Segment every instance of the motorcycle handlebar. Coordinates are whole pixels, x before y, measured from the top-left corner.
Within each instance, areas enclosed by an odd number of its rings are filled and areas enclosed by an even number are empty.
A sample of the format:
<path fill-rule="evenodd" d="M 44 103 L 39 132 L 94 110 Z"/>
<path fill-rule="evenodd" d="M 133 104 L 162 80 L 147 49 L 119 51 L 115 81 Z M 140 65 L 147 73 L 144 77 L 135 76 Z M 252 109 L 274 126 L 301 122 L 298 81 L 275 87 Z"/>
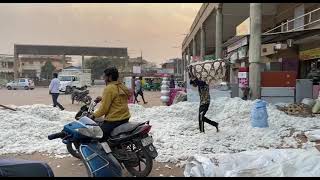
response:
<path fill-rule="evenodd" d="M 60 133 L 55 133 L 48 136 L 48 139 L 51 140 L 59 138 L 64 138 L 66 134 L 63 132 L 58 132 Z"/>
<path fill-rule="evenodd" d="M 100 97 L 100 96 L 98 97 L 93 101 L 97 104 L 103 99 Z"/>

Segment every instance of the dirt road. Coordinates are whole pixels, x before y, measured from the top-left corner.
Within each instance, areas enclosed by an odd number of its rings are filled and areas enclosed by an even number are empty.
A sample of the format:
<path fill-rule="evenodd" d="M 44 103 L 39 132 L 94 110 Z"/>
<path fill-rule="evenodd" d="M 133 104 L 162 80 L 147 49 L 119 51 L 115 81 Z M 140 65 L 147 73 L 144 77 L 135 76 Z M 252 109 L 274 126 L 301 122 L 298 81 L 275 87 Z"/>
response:
<path fill-rule="evenodd" d="M 12 158 L 30 160 L 37 160 L 42 161 L 48 163 L 54 172 L 55 176 L 78 177 L 83 176 L 87 176 L 87 173 L 83 164 L 81 161 L 73 157 L 69 157 L 61 159 L 56 159 L 39 153 L 35 153 L 30 155 L 24 154 L 12 154 L 0 155 L 0 159 L 8 159 Z M 7 105 L 11 104 L 16 106 L 38 104 L 44 104 L 51 105 L 52 101 L 51 97 L 48 92 L 48 88 L 42 88 L 36 87 L 36 90 L 12 90 L 0 89 L 0 104 Z M 155 162 L 151 173 L 149 176 L 155 177 L 160 176 L 168 177 L 171 176 L 183 176 L 183 169 L 175 166 L 174 164 L 166 163 L 161 163 Z M 145 99 L 149 103 L 142 106 L 149 107 L 162 105 L 160 98 L 161 95 L 160 92 L 151 92 L 145 91 Z M 71 100 L 70 95 L 60 94 L 58 101 L 65 107 L 67 111 L 78 111 L 81 105 L 77 103 L 71 105 Z M 102 94 L 104 86 L 96 86 L 89 88 L 90 96 L 94 98 Z M 124 176 L 128 176 L 128 172 L 124 172 Z M 141 97 L 137 98 L 142 102 Z"/>
<path fill-rule="evenodd" d="M 52 103 L 51 94 L 50 96 L 48 88 L 37 87 L 33 90 L 14 90 L 0 89 L 0 104 L 6 105 L 10 105 L 10 104 L 19 106 L 23 105 L 40 104 L 44 104 L 51 105 Z M 146 100 L 149 104 L 143 104 L 140 96 L 138 97 L 139 103 L 145 107 L 149 107 L 162 105 L 160 98 L 161 95 L 159 91 L 145 91 L 144 94 Z M 78 111 L 80 107 L 79 103 L 72 104 L 70 95 L 61 94 L 57 100 L 65 107 L 67 111 Z M 94 98 L 98 96 L 101 96 L 104 88 L 103 84 L 98 86 L 90 87 L 89 89 L 91 98 Z"/>

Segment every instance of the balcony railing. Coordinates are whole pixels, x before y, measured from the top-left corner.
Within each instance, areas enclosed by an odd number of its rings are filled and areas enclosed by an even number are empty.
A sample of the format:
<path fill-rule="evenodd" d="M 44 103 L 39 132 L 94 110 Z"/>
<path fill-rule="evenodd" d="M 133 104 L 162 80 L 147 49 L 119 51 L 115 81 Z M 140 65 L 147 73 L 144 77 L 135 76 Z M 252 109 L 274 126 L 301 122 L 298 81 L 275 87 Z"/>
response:
<path fill-rule="evenodd" d="M 263 33 L 265 35 L 269 34 L 287 32 L 291 32 L 303 29 L 308 29 L 307 25 L 308 26 L 315 25 L 316 23 L 320 23 L 320 8 L 318 8 L 316 9 L 311 11 L 293 19 L 289 20 L 274 28 Z M 294 27 L 294 23 L 302 19 L 303 21 L 303 25 L 298 27 Z"/>

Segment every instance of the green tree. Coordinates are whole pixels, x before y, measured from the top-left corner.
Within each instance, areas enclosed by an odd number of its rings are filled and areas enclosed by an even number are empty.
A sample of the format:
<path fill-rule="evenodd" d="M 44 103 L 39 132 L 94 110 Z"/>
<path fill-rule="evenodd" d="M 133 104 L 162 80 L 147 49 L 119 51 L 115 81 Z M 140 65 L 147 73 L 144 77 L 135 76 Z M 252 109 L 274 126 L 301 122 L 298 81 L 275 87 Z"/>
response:
<path fill-rule="evenodd" d="M 40 77 L 46 79 L 52 79 L 53 72 L 56 70 L 55 66 L 53 66 L 53 65 L 50 61 L 46 61 L 46 62 L 41 68 L 41 72 Z"/>
<path fill-rule="evenodd" d="M 112 61 L 106 58 L 100 57 L 92 57 L 86 61 L 86 68 L 91 69 L 92 77 L 94 79 L 101 79 L 99 78 L 103 75 L 103 71 L 108 67 L 112 65 Z"/>

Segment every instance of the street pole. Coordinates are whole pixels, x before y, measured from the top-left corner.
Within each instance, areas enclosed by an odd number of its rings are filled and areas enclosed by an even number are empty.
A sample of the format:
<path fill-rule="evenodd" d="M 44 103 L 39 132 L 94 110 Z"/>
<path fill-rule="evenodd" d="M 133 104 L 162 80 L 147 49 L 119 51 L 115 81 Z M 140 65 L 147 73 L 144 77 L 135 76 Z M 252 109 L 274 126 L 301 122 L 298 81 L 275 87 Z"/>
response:
<path fill-rule="evenodd" d="M 261 3 L 250 3 L 250 33 L 249 54 L 249 83 L 251 94 L 251 99 L 256 99 L 260 98 L 260 90 L 261 70 L 261 33 L 262 15 L 261 10 L 262 12 L 262 7 Z"/>

